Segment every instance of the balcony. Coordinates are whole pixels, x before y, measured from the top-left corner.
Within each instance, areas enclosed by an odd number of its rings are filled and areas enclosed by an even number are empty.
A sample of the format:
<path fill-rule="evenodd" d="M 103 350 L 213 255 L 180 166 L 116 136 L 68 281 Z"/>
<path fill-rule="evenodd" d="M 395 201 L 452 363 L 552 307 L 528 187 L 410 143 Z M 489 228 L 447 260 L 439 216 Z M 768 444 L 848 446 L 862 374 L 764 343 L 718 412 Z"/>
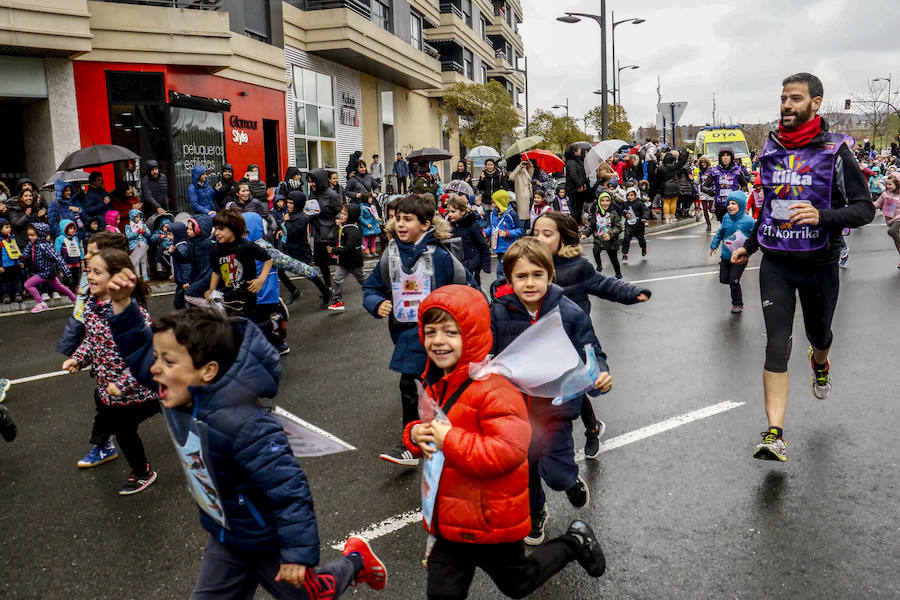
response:
<path fill-rule="evenodd" d="M 162 7 L 194 9 L 201 10 L 211 10 L 215 11 L 220 10 L 222 0 L 98 0 L 104 2 L 128 4 Z"/>
<path fill-rule="evenodd" d="M 409 89 L 427 89 L 440 87 L 442 83 L 440 62 L 423 51 L 415 49 L 409 42 L 381 28 L 349 5 L 362 3 L 352 0 L 343 0 L 339 2 L 331 2 L 336 8 L 309 10 L 301 10 L 287 3 L 283 4 L 285 44 L 394 83 Z M 327 2 L 309 2 L 308 6 L 330 4 Z"/>
<path fill-rule="evenodd" d="M 454 71 L 463 75 L 464 71 L 464 65 L 456 60 L 441 60 L 441 71 L 444 72 Z"/>
<path fill-rule="evenodd" d="M 370 3 L 366 0 L 305 0 L 305 10 L 310 11 L 321 10 L 340 9 L 345 8 L 353 11 L 367 19 L 371 19 Z M 293 5 L 302 8 L 304 3 L 288 0 Z"/>
<path fill-rule="evenodd" d="M 445 12 L 440 15 L 440 26 L 424 29 L 424 39 L 431 44 L 438 45 L 451 42 L 471 50 L 484 59 L 495 57 L 491 40 L 483 39 L 472 29 L 465 25 L 455 12 Z M 493 64 L 493 60 L 488 60 L 489 64 Z"/>
<path fill-rule="evenodd" d="M 486 36 L 501 36 L 505 39 L 522 54 L 524 54 L 524 47 L 522 39 L 517 32 L 510 27 L 505 20 L 498 17 L 494 23 L 489 23 L 486 28 Z"/>
<path fill-rule="evenodd" d="M 0 4 L 0 53 L 37 56 L 49 56 L 66 57 L 91 50 L 93 38 L 90 27 L 90 15 L 86 0 L 6 0 Z"/>
<path fill-rule="evenodd" d="M 440 14 L 453 14 L 461 20 L 463 19 L 463 13 L 458 1 L 454 2 L 450 0 L 441 0 L 440 5 Z"/>

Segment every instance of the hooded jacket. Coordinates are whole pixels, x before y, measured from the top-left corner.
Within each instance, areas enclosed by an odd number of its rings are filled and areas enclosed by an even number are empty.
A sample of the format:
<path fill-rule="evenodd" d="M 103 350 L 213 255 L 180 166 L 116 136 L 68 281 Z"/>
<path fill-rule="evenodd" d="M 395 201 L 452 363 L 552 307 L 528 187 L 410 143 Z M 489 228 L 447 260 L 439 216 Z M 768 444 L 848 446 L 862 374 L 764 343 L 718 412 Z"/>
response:
<path fill-rule="evenodd" d="M 279 299 L 280 293 L 277 268 L 273 267 L 269 272 L 266 280 L 257 295 L 257 305 L 277 304 Z M 247 228 L 247 234 L 246 239 L 251 242 L 256 242 L 263 239 L 264 233 L 264 227 L 262 218 L 254 212 L 244 214 Z M 256 270 L 259 274 L 263 265 L 262 261 L 256 260 Z"/>
<path fill-rule="evenodd" d="M 496 247 L 493 248 L 493 252 L 499 255 L 504 254 L 510 245 L 520 238 L 524 233 L 516 211 L 509 207 L 510 201 L 509 194 L 504 190 L 499 190 L 492 195 L 492 200 L 499 212 L 492 209 L 489 216 L 489 223 L 484 232 L 486 239 L 491 241 L 492 246 L 495 232 L 506 231 L 506 236 L 502 237 L 498 235 L 496 239 Z"/>
<path fill-rule="evenodd" d="M 469 272 L 474 274 L 481 270 L 489 274 L 491 265 L 491 249 L 482 229 L 477 222 L 475 211 L 469 211 L 459 220 L 452 224 L 455 237 L 459 237 L 462 241 L 463 253 L 463 264 Z"/>
<path fill-rule="evenodd" d="M 286 232 L 284 248 L 287 254 L 297 259 L 307 263 L 311 261 L 312 254 L 308 239 L 309 218 L 303 211 L 306 202 L 305 195 L 303 201 L 298 203 L 295 199 L 293 212 L 288 213 L 289 219 L 283 223 Z"/>
<path fill-rule="evenodd" d="M 337 243 L 338 229 L 335 220 L 343 205 L 341 197 L 330 187 L 328 173 L 325 169 L 314 169 L 309 172 L 309 177 L 314 181 L 316 189 L 311 191 L 311 198 L 317 201 L 320 208 L 320 213 L 314 217 L 313 226 L 315 243 Z"/>
<path fill-rule="evenodd" d="M 84 223 L 81 218 L 81 207 L 73 184 L 64 182 L 57 179 L 54 183 L 55 197 L 54 201 L 49 204 L 47 215 L 47 221 L 51 228 L 51 232 L 54 237 L 64 234 L 61 228 L 61 220 L 68 220 L 76 224 L 76 228 L 80 233 L 84 228 Z M 67 188 L 71 188 L 72 192 L 68 199 L 64 198 L 63 191 Z M 78 209 L 77 213 L 71 209 L 74 208 Z"/>
<path fill-rule="evenodd" d="M 365 202 L 360 205 L 360 213 L 359 224 L 363 236 L 374 236 L 381 233 L 381 228 L 376 204 L 373 202 L 371 203 Z"/>
<path fill-rule="evenodd" d="M 174 249 L 170 255 L 173 259 L 172 264 L 172 272 L 174 283 L 180 286 L 191 283 L 191 275 L 192 249 L 187 236 L 187 227 L 184 223 L 178 222 L 174 222 L 169 225 L 169 229 L 172 233 L 172 242 Z"/>
<path fill-rule="evenodd" d="M 168 183 L 166 175 L 160 170 L 155 178 L 150 175 L 150 171 L 154 168 L 159 168 L 159 163 L 155 160 L 151 159 L 146 161 L 145 166 L 147 170 L 145 175 L 141 180 L 141 200 L 143 204 L 149 212 L 155 212 L 159 207 L 168 210 Z"/>
<path fill-rule="evenodd" d="M 611 194 L 604 190 L 599 195 L 589 212 L 589 223 L 590 231 L 593 237 L 593 243 L 603 250 L 613 250 L 620 247 L 620 236 L 623 232 L 624 221 L 620 213 L 614 207 Z M 600 205 L 600 200 L 605 197 L 611 200 L 610 208 L 604 211 Z M 609 240 L 603 240 L 600 234 L 600 228 L 609 235 Z"/>
<path fill-rule="evenodd" d="M 207 427 L 209 460 L 229 526 L 226 530 L 205 513 L 199 510 L 201 525 L 216 539 L 228 546 L 247 552 L 265 554 L 279 551 L 281 563 L 316 565 L 319 561 L 319 537 L 311 494 L 305 475 L 294 457 L 282 427 L 269 412 L 257 404 L 257 397 L 275 398 L 281 375 L 281 363 L 277 352 L 260 330 L 247 319 L 237 318 L 232 321 L 240 343 L 235 362 L 212 386 L 191 386 L 192 407 L 163 410 L 186 411 Z M 110 317 L 109 324 L 118 349 L 141 384 L 157 388 L 149 369 L 153 363 L 152 332 L 141 320 L 136 304 L 132 303 L 126 310 Z"/>
<path fill-rule="evenodd" d="M 104 213 L 103 217 L 105 224 L 105 230 L 110 232 L 123 233 L 119 228 L 119 220 L 120 216 L 118 211 L 114 210 L 109 210 Z"/>
<path fill-rule="evenodd" d="M 491 198 L 497 191 L 508 188 L 508 180 L 506 176 L 500 169 L 495 167 L 494 172 L 482 171 L 483 178 L 480 174 L 476 187 L 477 191 L 481 194 L 483 198 Z"/>
<path fill-rule="evenodd" d="M 676 162 L 675 156 L 669 151 L 662 160 L 662 164 L 658 165 L 656 172 L 656 177 L 661 196 L 665 198 L 677 197 L 680 192 L 680 187 L 678 181 L 678 176 L 679 168 Z"/>
<path fill-rule="evenodd" d="M 354 151 L 350 156 L 345 171 L 346 177 L 349 179 L 351 175 L 356 168 L 358 160 L 362 157 L 362 151 Z"/>
<path fill-rule="evenodd" d="M 191 263 L 190 286 L 186 292 L 187 296 L 201 296 L 209 287 L 211 273 L 210 262 L 210 255 L 215 245 L 211 237 L 213 228 L 212 217 L 206 214 L 198 214 L 193 216 L 189 222 L 188 226 L 193 227 L 197 235 L 189 239 L 191 250 Z"/>
<path fill-rule="evenodd" d="M 207 172 L 207 167 L 198 164 L 193 167 L 191 174 L 192 180 L 187 189 L 187 194 L 192 213 L 200 213 L 207 214 L 211 212 L 215 212 L 215 204 L 213 200 L 213 190 L 206 180 L 202 184 L 198 182 L 199 177 Z"/>
<path fill-rule="evenodd" d="M 360 204 L 351 204 L 346 207 L 348 213 L 347 222 L 339 228 L 339 242 L 337 246 L 333 247 L 332 252 L 338 256 L 337 264 L 346 269 L 351 270 L 363 267 L 362 234 L 359 225 L 359 220 L 361 212 Z"/>
<path fill-rule="evenodd" d="M 46 223 L 34 223 L 33 227 L 37 230 L 37 239 L 33 242 L 28 242 L 22 251 L 22 258 L 32 274 L 47 280 L 52 280 L 56 278 L 57 270 L 62 271 L 67 278 L 71 274 L 66 263 L 51 243 L 46 240 L 51 231 Z"/>
<path fill-rule="evenodd" d="M 226 163 L 222 169 L 223 172 L 227 170 L 231 172 L 232 176 L 226 179 L 224 176 L 220 176 L 219 182 L 222 185 L 217 189 L 213 189 L 213 198 L 215 207 L 217 212 L 223 209 L 227 203 L 232 199 L 234 186 L 236 182 L 233 175 L 234 173 L 233 165 Z"/>
<path fill-rule="evenodd" d="M 297 205 L 298 201 L 298 194 L 302 197 L 302 201 L 306 201 L 306 196 L 302 188 L 302 180 L 296 183 L 296 188 L 293 182 L 293 177 L 302 172 L 296 167 L 292 166 L 287 168 L 284 181 L 280 183 L 276 191 L 275 197 L 280 196 L 286 198 L 292 198 Z"/>
<path fill-rule="evenodd" d="M 43 206 L 40 200 L 40 196 L 36 196 L 31 205 L 31 214 L 26 214 L 27 207 L 21 202 L 20 197 L 15 197 L 7 202 L 7 211 L 6 215 L 12 226 L 13 233 L 20 248 L 23 248 L 28 242 L 27 233 L 27 229 L 29 225 L 46 221 L 46 217 L 39 217 L 38 213 Z"/>
<path fill-rule="evenodd" d="M 77 226 L 75 235 L 69 236 L 65 232 L 69 225 L 76 225 L 73 221 L 66 219 L 62 219 L 59 224 L 60 233 L 55 239 L 54 246 L 56 250 L 67 264 L 78 266 L 84 257 L 83 247 L 77 235 Z M 68 254 L 66 249 L 77 244 L 78 252 L 74 256 Z"/>
<path fill-rule="evenodd" d="M 715 251 L 722 243 L 721 258 L 725 261 L 729 261 L 734 250 L 728 246 L 740 247 L 733 244 L 737 232 L 741 232 L 743 241 L 750 237 L 756 221 L 746 213 L 747 196 L 744 192 L 737 190 L 728 195 L 726 203 L 734 200 L 739 206 L 739 212 L 734 216 L 726 212 L 722 219 L 721 225 L 711 242 L 710 248 Z M 743 246 L 742 240 L 739 246 Z"/>
<path fill-rule="evenodd" d="M 586 192 L 589 186 L 589 182 L 585 172 L 583 156 L 576 156 L 574 147 L 570 146 L 566 151 L 564 155 L 565 159 L 565 185 L 566 193 L 569 198 L 573 198 L 579 194 Z M 585 190 L 579 193 L 578 188 L 585 186 Z"/>
<path fill-rule="evenodd" d="M 148 226 L 143 220 L 143 214 L 141 210 L 137 209 L 131 209 L 128 214 L 129 222 L 125 229 L 126 237 L 128 241 L 129 251 L 134 250 L 139 244 L 148 244 L 150 236 L 150 232 Z M 135 218 L 140 216 L 142 219 L 140 223 L 135 222 Z"/>
<path fill-rule="evenodd" d="M 490 544 L 518 542 L 528 534 L 531 525 L 529 503 L 527 453 L 531 435 L 525 403 L 520 392 L 505 378 L 492 373 L 486 380 L 473 381 L 449 410 L 448 417 L 452 425 L 442 446 L 445 460 L 437 493 L 436 509 L 429 532 L 452 542 Z M 464 286 L 452 285 L 438 289 L 427 297 L 421 307 L 422 314 L 433 307 L 450 313 L 459 326 L 463 347 L 460 359 L 453 371 L 446 375 L 429 362 L 423 376 L 429 395 L 442 406 L 468 378 L 469 363 L 481 362 L 491 350 L 490 310 L 483 296 L 475 290 Z M 410 436 L 411 429 L 421 421 L 413 421 L 405 427 L 403 442 L 414 455 L 421 456 L 421 452 Z M 418 329 L 419 339 L 424 344 L 424 331 L 421 323 Z"/>

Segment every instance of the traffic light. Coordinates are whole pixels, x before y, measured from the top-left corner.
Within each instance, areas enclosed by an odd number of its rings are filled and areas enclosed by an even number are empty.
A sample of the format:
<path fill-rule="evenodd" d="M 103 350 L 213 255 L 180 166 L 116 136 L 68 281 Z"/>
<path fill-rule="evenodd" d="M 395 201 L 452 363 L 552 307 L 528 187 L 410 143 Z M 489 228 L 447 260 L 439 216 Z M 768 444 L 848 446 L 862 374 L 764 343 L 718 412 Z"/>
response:
<path fill-rule="evenodd" d="M 844 108 L 846 110 L 850 110 L 851 106 L 851 100 L 849 99 L 845 99 Z"/>

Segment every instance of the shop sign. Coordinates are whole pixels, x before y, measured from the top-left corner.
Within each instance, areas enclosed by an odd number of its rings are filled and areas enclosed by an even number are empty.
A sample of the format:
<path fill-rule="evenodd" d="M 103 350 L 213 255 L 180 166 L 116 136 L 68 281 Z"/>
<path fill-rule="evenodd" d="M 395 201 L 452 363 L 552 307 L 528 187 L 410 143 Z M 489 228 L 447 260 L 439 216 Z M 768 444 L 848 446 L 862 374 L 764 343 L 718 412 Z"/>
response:
<path fill-rule="evenodd" d="M 231 115 L 229 122 L 232 128 L 231 132 L 232 136 L 232 141 L 240 146 L 249 142 L 249 134 L 243 130 L 247 129 L 253 131 L 257 130 L 258 124 L 258 120 L 253 120 L 243 119 L 236 115 Z"/>
<path fill-rule="evenodd" d="M 197 165 L 203 165 L 211 175 L 217 172 L 225 162 L 225 147 L 224 118 L 222 113 L 179 107 L 171 107 L 173 155 L 175 170 L 175 182 L 176 198 L 179 210 L 189 210 L 186 194 L 187 189 L 191 182 L 191 171 Z"/>
<path fill-rule="evenodd" d="M 342 92 L 341 97 L 341 107 L 340 124 L 347 126 L 359 127 L 359 116 L 355 98 L 346 92 Z"/>

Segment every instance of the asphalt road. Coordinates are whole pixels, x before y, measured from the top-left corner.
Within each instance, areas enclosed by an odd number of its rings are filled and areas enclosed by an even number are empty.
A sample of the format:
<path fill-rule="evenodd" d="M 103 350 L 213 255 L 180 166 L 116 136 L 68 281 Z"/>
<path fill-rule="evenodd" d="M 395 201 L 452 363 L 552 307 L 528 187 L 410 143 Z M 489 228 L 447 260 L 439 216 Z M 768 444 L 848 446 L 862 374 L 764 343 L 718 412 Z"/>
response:
<path fill-rule="evenodd" d="M 850 235 L 851 261 L 842 278 L 832 358 L 834 390 L 828 401 L 816 401 L 809 391 L 803 332 L 797 323 L 786 435 L 790 460 L 785 465 L 751 459 L 752 448 L 765 426 L 761 381 L 764 341 L 756 269 L 744 274 L 746 313 L 732 316 L 727 287 L 718 283 L 703 226 L 653 236 L 646 260 L 633 250 L 625 271 L 626 280 L 646 280 L 654 295 L 649 303 L 626 307 L 594 299 L 592 316 L 615 382 L 612 393 L 594 402 L 611 444 L 598 460 L 581 464 L 592 494 L 591 507 L 580 512 L 568 506 L 564 494 L 550 493 L 549 535 L 560 534 L 575 516 L 589 520 L 605 546 L 609 568 L 603 579 L 589 579 L 576 564 L 568 567 L 532 597 L 537 598 L 893 598 L 900 597 L 897 466 L 896 360 L 900 286 L 897 257 L 881 220 Z M 116 493 L 128 474 L 124 458 L 88 471 L 74 466 L 87 450 L 92 413 L 91 379 L 84 373 L 13 385 L 6 402 L 19 424 L 19 439 L 0 446 L 0 597 L 13 599 L 124 598 L 186 598 L 191 591 L 207 535 L 200 526 L 161 418 L 143 424 L 141 434 L 160 480 L 144 493 L 123 498 Z M 419 474 L 376 459 L 398 440 L 400 421 L 397 376 L 386 369 L 391 348 L 386 326 L 363 311 L 358 286 L 348 280 L 347 312 L 335 316 L 319 309 L 313 286 L 294 307 L 279 404 L 358 447 L 354 452 L 302 460 L 316 503 L 324 563 L 339 554 L 332 546 L 357 531 L 376 532 L 373 546 L 390 569 L 388 585 L 380 598 L 424 598 L 423 529 L 407 514 L 419 507 Z M 14 379 L 58 370 L 62 360 L 52 349 L 69 311 L 0 317 L 3 377 Z M 485 575 L 477 574 L 470 598 L 501 598 Z M 151 310 L 159 315 L 171 307 L 169 295 L 152 299 Z M 347 597 L 377 597 L 367 587 L 349 591 Z M 582 447 L 583 429 L 577 424 L 577 446 Z"/>

